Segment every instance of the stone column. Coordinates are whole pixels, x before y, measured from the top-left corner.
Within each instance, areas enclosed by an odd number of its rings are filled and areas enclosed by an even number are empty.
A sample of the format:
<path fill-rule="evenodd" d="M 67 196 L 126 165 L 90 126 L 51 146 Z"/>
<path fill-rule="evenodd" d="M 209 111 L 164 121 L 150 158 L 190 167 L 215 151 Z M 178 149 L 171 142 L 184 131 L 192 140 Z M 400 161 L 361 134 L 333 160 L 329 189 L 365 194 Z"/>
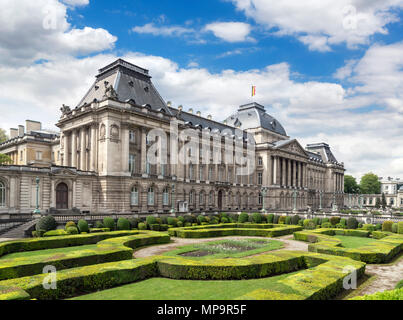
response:
<path fill-rule="evenodd" d="M 146 172 L 147 151 L 146 140 L 147 133 L 145 128 L 142 128 L 141 133 L 141 174 L 145 174 Z"/>
<path fill-rule="evenodd" d="M 302 189 L 303 185 L 302 181 L 303 177 L 303 167 L 301 162 L 297 163 L 299 164 L 299 187 L 301 187 Z"/>
<path fill-rule="evenodd" d="M 281 184 L 284 186 L 286 186 L 287 183 L 286 178 L 286 159 L 284 158 L 282 158 L 282 177 L 281 182 L 282 180 Z"/>
<path fill-rule="evenodd" d="M 97 135 L 96 131 L 97 125 L 93 124 L 91 127 L 91 136 L 90 155 L 90 171 L 96 171 L 97 152 Z"/>
<path fill-rule="evenodd" d="M 272 160 L 271 156 L 267 156 L 266 172 L 265 172 L 267 176 L 266 185 L 268 186 L 272 184 Z"/>
<path fill-rule="evenodd" d="M 273 185 L 277 185 L 277 168 L 278 158 L 275 156 L 273 156 L 273 178 L 272 182 L 273 180 Z"/>
<path fill-rule="evenodd" d="M 72 147 L 71 154 L 71 167 L 77 168 L 77 133 L 74 129 L 71 134 L 71 143 Z"/>
<path fill-rule="evenodd" d="M 122 172 L 124 173 L 128 173 L 129 171 L 129 129 L 127 125 L 122 125 L 122 136 L 121 140 L 122 146 Z"/>
<path fill-rule="evenodd" d="M 80 144 L 80 170 L 82 171 L 86 171 L 86 138 L 85 140 L 86 133 L 86 129 L 87 128 L 83 127 L 80 132 L 81 143 Z"/>
<path fill-rule="evenodd" d="M 69 166 L 69 141 L 68 136 L 65 132 L 63 135 L 63 157 L 62 166 Z"/>
<path fill-rule="evenodd" d="M 287 181 L 287 185 L 289 188 L 292 184 L 291 169 L 291 161 L 292 160 L 288 159 L 288 166 Z"/>
<path fill-rule="evenodd" d="M 292 161 L 293 170 L 292 177 L 292 186 L 295 187 L 296 187 L 296 161 Z"/>

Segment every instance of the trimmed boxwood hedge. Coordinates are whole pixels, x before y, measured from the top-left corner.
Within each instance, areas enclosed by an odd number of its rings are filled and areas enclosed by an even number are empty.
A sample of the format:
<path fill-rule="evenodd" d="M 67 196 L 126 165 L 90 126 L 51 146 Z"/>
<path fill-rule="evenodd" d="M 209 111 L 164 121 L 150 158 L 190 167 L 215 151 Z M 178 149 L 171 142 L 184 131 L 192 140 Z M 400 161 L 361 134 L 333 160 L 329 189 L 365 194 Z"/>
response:
<path fill-rule="evenodd" d="M 170 228 L 168 231 L 171 236 L 183 238 L 207 238 L 212 237 L 235 236 L 251 236 L 274 237 L 291 234 L 302 229 L 300 226 L 282 225 L 266 224 L 251 224 L 253 223 L 245 224 L 234 223 L 232 224 L 228 224 L 208 225 L 178 228 Z"/>
<path fill-rule="evenodd" d="M 311 243 L 308 247 L 308 251 L 327 254 L 343 256 L 368 263 L 384 263 L 389 261 L 403 250 L 403 236 L 390 233 L 388 234 L 381 232 L 372 232 L 372 235 L 376 238 L 382 239 L 358 248 L 345 248 L 341 246 L 341 241 L 338 239 L 331 236 L 336 235 L 340 235 L 362 237 L 368 237 L 370 233 L 369 231 L 360 230 L 332 229 L 316 229 L 318 230 L 295 232 L 293 237 L 297 240 L 309 242 Z M 380 233 L 378 236 L 374 236 L 375 233 Z"/>
<path fill-rule="evenodd" d="M 41 255 L 30 257 L 25 257 L 9 259 L 3 259 L 0 266 L 0 280 L 16 278 L 41 273 L 44 266 L 51 264 L 58 270 L 106 262 L 132 259 L 133 249 L 139 247 L 152 244 L 167 243 L 171 239 L 168 235 L 157 232 L 148 231 L 144 232 L 134 231 L 129 232 L 117 232 L 92 235 L 84 235 L 86 238 L 77 238 L 73 244 L 71 237 L 66 237 L 48 238 L 40 242 L 41 246 L 45 246 L 46 249 L 51 248 L 58 248 L 70 245 L 74 245 L 97 243 L 97 247 L 93 249 L 78 250 L 62 254 L 58 253 L 53 256 L 46 256 L 46 259 Z M 7 248 L 9 253 L 20 251 L 23 240 L 19 243 L 9 244 Z M 29 244 L 25 244 L 25 247 L 30 248 Z M 67 241 L 53 241 L 57 239 Z M 1 243 L 0 246 L 8 243 Z"/>
<path fill-rule="evenodd" d="M 281 282 L 295 292 L 295 297 L 281 292 L 273 295 L 278 298 L 299 299 L 330 299 L 343 290 L 342 284 L 344 277 L 353 270 L 346 271 L 347 266 L 352 267 L 360 278 L 365 270 L 365 263 L 360 262 L 345 258 L 306 252 L 283 251 L 241 259 L 217 259 L 197 261 L 189 259 L 176 257 L 156 256 L 146 258 L 114 262 L 57 271 L 57 290 L 45 290 L 42 284 L 46 274 L 40 274 L 29 277 L 0 281 L 0 300 L 4 299 L 27 298 L 22 296 L 23 292 L 28 293 L 30 298 L 39 299 L 61 299 L 118 286 L 153 277 L 167 276 L 175 279 L 180 278 L 193 279 L 193 280 L 214 278 L 219 279 L 232 279 L 257 278 L 299 270 L 298 272 L 286 276 Z M 267 295 L 253 291 L 240 299 L 259 299 Z M 8 290 L 20 290 L 13 296 L 2 293 Z"/>

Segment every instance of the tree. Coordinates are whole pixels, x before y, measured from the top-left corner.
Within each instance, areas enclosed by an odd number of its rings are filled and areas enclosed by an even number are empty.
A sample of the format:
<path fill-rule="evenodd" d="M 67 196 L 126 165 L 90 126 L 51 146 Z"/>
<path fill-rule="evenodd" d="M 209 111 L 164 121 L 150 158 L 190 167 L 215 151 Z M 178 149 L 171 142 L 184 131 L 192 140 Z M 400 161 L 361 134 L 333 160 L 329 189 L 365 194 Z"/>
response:
<path fill-rule="evenodd" d="M 12 161 L 10 157 L 4 154 L 0 154 L 0 165 L 11 163 L 11 161 Z"/>
<path fill-rule="evenodd" d="M 381 201 L 380 198 L 376 198 L 375 208 L 380 209 L 381 205 Z"/>
<path fill-rule="evenodd" d="M 361 179 L 359 187 L 360 189 L 360 193 L 363 194 L 380 194 L 381 192 L 381 183 L 379 180 L 378 176 L 372 173 L 366 173 Z"/>
<path fill-rule="evenodd" d="M 349 175 L 345 175 L 344 178 L 344 192 L 348 194 L 354 194 L 359 193 L 360 188 L 359 187 L 356 180 L 353 176 Z"/>
<path fill-rule="evenodd" d="M 8 140 L 8 137 L 5 131 L 6 130 L 4 130 L 0 128 L 0 143 L 1 143 Z"/>
<path fill-rule="evenodd" d="M 385 193 L 382 193 L 382 200 L 381 205 L 383 209 L 385 209 L 387 205 Z"/>

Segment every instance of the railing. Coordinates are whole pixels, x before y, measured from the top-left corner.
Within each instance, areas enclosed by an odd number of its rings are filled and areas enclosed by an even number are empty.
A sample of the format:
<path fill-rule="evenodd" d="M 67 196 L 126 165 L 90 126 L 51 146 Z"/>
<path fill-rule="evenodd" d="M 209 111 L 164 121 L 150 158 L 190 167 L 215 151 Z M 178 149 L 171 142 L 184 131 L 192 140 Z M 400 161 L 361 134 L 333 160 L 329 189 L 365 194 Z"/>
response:
<path fill-rule="evenodd" d="M 0 234 L 3 234 L 11 229 L 15 227 L 23 224 L 31 220 L 29 219 L 4 219 L 0 220 Z"/>

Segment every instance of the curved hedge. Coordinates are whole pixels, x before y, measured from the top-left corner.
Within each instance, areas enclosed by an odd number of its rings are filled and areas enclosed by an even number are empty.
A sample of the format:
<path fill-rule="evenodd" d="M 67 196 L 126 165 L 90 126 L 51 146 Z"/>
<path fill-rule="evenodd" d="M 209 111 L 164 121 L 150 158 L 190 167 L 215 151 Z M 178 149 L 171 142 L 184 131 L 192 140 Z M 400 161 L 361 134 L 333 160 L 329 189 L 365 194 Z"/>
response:
<path fill-rule="evenodd" d="M 358 277 L 362 276 L 365 270 L 365 263 L 342 257 L 337 257 L 306 252 L 283 251 L 242 259 L 220 259 L 197 261 L 184 258 L 161 256 L 155 256 L 147 258 L 113 262 L 58 271 L 57 278 L 57 290 L 45 290 L 42 284 L 47 275 L 43 274 L 4 281 L 0 281 L 0 299 L 28 298 L 21 295 L 25 292 L 32 298 L 41 299 L 60 299 L 105 289 L 153 277 L 165 276 L 176 279 L 180 278 L 193 279 L 232 279 L 257 278 L 299 270 L 298 272 L 292 273 L 281 280 L 282 284 L 289 287 L 296 294 L 290 298 L 301 299 L 327 299 L 333 297 L 343 290 L 342 284 L 344 277 L 351 271 L 346 271 L 347 266 L 354 268 Z M 246 297 L 239 298 L 258 299 L 263 296 L 252 292 Z M 11 289 L 19 291 L 12 297 L 1 293 Z M 275 296 L 283 298 L 289 295 L 278 292 Z"/>
<path fill-rule="evenodd" d="M 368 237 L 370 233 L 369 231 L 360 230 L 332 229 L 316 229 L 318 230 L 295 232 L 293 239 L 312 243 L 308 246 L 308 251 L 334 255 L 343 256 L 368 263 L 384 263 L 389 261 L 403 250 L 403 236 L 394 234 L 389 234 L 382 232 L 377 232 L 380 234 L 374 235 L 376 232 L 372 233 L 373 237 L 380 240 L 358 248 L 345 248 L 341 246 L 341 241 L 338 239 L 331 236 L 336 235 L 340 235 L 362 237 Z"/>
<path fill-rule="evenodd" d="M 170 238 L 168 235 L 157 232 L 148 231 L 144 232 L 135 231 L 130 233 L 132 235 L 124 236 L 124 232 L 114 232 L 115 236 L 98 242 L 96 249 L 86 249 L 69 252 L 64 254 L 58 253 L 52 256 L 41 256 L 25 257 L 1 260 L 0 271 L 0 280 L 16 278 L 41 273 L 44 267 L 48 265 L 54 266 L 57 270 L 61 270 L 65 269 L 91 265 L 101 263 L 131 259 L 133 254 L 133 249 L 147 245 L 165 243 L 169 242 Z M 61 237 L 57 237 L 59 240 Z"/>
<path fill-rule="evenodd" d="M 207 225 L 178 228 L 170 228 L 168 231 L 171 236 L 183 238 L 206 238 L 213 237 L 236 236 L 251 236 L 272 237 L 276 237 L 291 234 L 304 228 L 300 226 L 266 224 L 244 224 L 235 223 L 231 224 Z"/>

